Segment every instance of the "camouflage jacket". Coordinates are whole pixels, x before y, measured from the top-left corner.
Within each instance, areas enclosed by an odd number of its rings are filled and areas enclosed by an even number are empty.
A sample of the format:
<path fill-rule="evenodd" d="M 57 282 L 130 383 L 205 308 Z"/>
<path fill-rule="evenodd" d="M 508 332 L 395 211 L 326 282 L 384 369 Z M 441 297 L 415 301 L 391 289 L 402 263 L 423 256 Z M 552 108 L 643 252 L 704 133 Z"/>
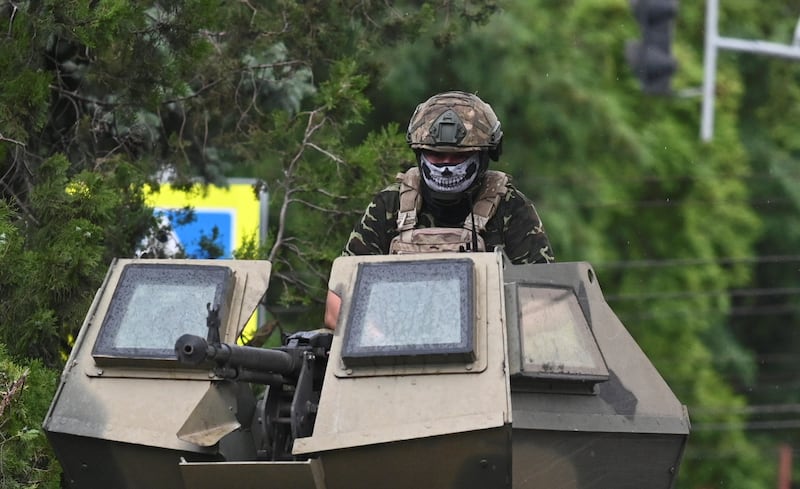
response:
<path fill-rule="evenodd" d="M 532 202 L 509 182 L 506 193 L 493 217 L 487 222 L 486 229 L 482 234 L 488 251 L 491 251 L 500 244 L 509 258 L 514 264 L 553 262 L 554 258 L 550 244 L 538 214 Z M 353 255 L 388 254 L 391 241 L 398 234 L 397 221 L 399 206 L 399 183 L 394 183 L 377 194 L 367 208 L 361 219 L 355 226 L 343 251 L 342 255 Z M 461 227 L 461 223 L 444 223 L 437 219 L 427 203 L 423 202 L 422 211 L 417 215 L 418 222 L 416 228 L 441 227 Z"/>

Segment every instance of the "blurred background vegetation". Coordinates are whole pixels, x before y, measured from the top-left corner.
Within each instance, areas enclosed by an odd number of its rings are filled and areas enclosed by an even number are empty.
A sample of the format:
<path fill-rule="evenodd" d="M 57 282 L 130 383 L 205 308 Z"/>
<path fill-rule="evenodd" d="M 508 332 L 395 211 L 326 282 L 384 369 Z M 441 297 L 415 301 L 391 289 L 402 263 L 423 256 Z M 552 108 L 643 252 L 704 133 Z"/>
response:
<path fill-rule="evenodd" d="M 438 91 L 458 89 L 477 93 L 495 108 L 505 131 L 504 155 L 495 168 L 512 174 L 517 186 L 536 202 L 559 261 L 589 261 L 595 266 L 608 301 L 690 412 L 693 428 L 677 486 L 686 489 L 775 487 L 779 446 L 800 447 L 800 294 L 799 141 L 792 126 L 800 120 L 800 63 L 782 59 L 722 52 L 717 69 L 715 135 L 707 144 L 699 138 L 705 2 L 681 2 L 672 47 L 679 64 L 669 96 L 644 95 L 624 56 L 626 42 L 641 35 L 628 0 L 446 0 L 379 2 L 334 0 L 212 1 L 22 1 L 0 0 L 0 395 L 0 487 L 57 487 L 60 472 L 40 428 L 68 348 L 113 257 L 132 257 L 142 237 L 159 225 L 144 200 L 143 185 L 207 183 L 223 186 L 230 177 L 252 177 L 271 190 L 268 242 L 243 245 L 237 258 L 269 258 L 274 265 L 268 300 L 269 311 L 287 330 L 320 328 L 329 267 L 371 195 L 414 161 L 404 142 L 404 128 L 416 104 Z M 789 44 L 800 12 L 800 1 L 721 0 L 720 32 L 724 35 Z"/>

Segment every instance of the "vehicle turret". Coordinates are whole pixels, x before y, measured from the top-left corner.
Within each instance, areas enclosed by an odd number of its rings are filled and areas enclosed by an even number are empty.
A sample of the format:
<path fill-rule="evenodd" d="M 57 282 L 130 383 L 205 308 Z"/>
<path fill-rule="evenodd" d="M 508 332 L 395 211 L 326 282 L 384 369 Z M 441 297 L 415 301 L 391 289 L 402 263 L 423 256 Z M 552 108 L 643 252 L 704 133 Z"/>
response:
<path fill-rule="evenodd" d="M 68 487 L 178 488 L 273 487 L 321 489 L 496 488 L 673 488 L 690 428 L 688 413 L 607 304 L 592 266 L 584 262 L 513 266 L 501 252 L 342 257 L 334 261 L 328 286 L 343 299 L 336 331 L 313 329 L 288 336 L 280 347 L 267 349 L 236 345 L 238 337 L 265 292 L 270 270 L 268 261 L 219 261 L 116 260 L 96 297 L 74 347 L 44 427 L 65 472 Z"/>

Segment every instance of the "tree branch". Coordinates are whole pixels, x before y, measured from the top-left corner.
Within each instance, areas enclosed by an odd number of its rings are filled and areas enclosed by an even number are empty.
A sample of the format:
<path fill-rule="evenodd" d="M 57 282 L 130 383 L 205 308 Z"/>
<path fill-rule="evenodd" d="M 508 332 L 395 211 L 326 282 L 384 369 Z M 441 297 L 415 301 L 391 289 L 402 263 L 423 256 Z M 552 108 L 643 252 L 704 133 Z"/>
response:
<path fill-rule="evenodd" d="M 0 419 L 1 419 L 6 408 L 11 405 L 15 397 L 21 394 L 23 388 L 28 375 L 30 371 L 25 370 L 19 378 L 13 382 L 8 391 L 4 394 L 0 400 Z"/>
<path fill-rule="evenodd" d="M 26 143 L 10 138 L 4 137 L 2 133 L 0 133 L 0 141 L 12 143 L 22 147 L 26 147 Z"/>
<path fill-rule="evenodd" d="M 312 203 L 301 199 L 292 199 L 292 202 L 296 202 L 304 205 L 309 208 L 314 209 L 326 214 L 335 215 L 345 215 L 349 213 L 335 209 L 326 208 Z"/>
<path fill-rule="evenodd" d="M 315 144 L 310 142 L 307 145 L 314 149 L 327 156 L 338 164 L 340 164 L 345 163 L 343 159 L 321 148 Z"/>

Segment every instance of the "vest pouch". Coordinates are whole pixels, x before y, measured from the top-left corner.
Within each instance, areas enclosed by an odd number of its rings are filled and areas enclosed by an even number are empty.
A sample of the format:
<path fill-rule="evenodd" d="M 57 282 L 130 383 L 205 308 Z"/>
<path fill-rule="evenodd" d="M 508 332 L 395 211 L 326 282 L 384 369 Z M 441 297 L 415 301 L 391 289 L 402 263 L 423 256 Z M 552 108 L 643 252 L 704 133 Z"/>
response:
<path fill-rule="evenodd" d="M 442 252 L 464 252 L 473 250 L 472 231 L 462 228 L 445 228 L 435 227 L 431 228 L 412 229 L 400 232 L 391 242 L 389 252 L 391 254 L 429 253 Z M 478 234 L 476 239 L 478 247 L 477 251 L 486 251 L 484 239 Z"/>

